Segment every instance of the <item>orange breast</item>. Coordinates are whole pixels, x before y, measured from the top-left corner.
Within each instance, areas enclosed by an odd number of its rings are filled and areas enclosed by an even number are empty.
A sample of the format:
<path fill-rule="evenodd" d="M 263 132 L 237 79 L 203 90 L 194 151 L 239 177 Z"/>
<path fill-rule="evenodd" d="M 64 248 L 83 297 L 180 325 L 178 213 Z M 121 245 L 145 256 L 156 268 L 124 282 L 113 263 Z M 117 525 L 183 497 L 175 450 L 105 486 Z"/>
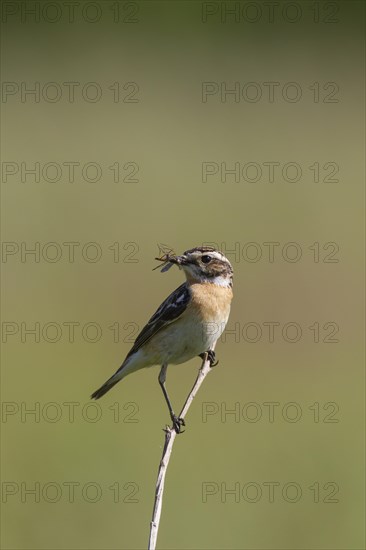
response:
<path fill-rule="evenodd" d="M 192 294 L 191 308 L 196 310 L 196 313 L 201 317 L 203 321 L 219 321 L 228 317 L 230 311 L 230 307 L 233 295 L 232 289 L 229 287 L 225 287 L 214 284 L 206 283 L 196 283 L 189 286 Z"/>

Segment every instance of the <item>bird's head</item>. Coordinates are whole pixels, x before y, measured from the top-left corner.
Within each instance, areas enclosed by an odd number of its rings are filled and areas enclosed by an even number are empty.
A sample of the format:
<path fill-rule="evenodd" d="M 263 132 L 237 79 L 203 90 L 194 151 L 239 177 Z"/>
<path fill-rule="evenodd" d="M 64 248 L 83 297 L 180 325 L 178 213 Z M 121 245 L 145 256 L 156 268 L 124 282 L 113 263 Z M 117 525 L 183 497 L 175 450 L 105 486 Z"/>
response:
<path fill-rule="evenodd" d="M 206 246 L 189 249 L 179 256 L 171 255 L 168 260 L 173 264 L 177 265 L 184 270 L 187 280 L 191 283 L 197 282 L 200 283 L 212 283 L 217 285 L 230 287 L 232 286 L 233 272 L 232 266 L 228 259 L 219 251 L 212 247 Z"/>

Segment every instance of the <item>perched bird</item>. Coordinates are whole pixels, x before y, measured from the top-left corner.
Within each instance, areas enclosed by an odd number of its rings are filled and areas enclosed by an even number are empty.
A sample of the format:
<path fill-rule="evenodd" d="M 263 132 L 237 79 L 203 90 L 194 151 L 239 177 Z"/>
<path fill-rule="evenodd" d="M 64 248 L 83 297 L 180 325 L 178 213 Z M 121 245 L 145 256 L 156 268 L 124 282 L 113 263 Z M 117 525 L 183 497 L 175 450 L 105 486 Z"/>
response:
<path fill-rule="evenodd" d="M 203 357 L 207 352 L 212 366 L 216 358 L 212 346 L 222 333 L 228 320 L 233 294 L 232 290 L 233 270 L 229 261 L 222 253 L 207 245 L 188 250 L 181 256 L 169 253 L 157 259 L 164 262 L 163 272 L 175 264 L 185 272 L 186 281 L 168 296 L 138 335 L 134 344 L 120 368 L 90 397 L 98 400 L 125 376 L 140 369 L 155 365 L 162 365 L 158 379 L 168 406 L 175 431 L 180 433 L 184 420 L 175 415 L 165 387 L 166 373 L 168 364 L 181 364 L 197 356 Z"/>

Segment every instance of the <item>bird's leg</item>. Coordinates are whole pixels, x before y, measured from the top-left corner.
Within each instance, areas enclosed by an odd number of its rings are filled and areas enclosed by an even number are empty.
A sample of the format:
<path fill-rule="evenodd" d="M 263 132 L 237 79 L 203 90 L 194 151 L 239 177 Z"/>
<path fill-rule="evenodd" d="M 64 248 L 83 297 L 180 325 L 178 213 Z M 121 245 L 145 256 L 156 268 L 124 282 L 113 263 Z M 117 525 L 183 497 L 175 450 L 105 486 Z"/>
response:
<path fill-rule="evenodd" d="M 211 368 L 217 366 L 219 362 L 218 359 L 216 362 L 216 355 L 214 351 L 212 350 L 208 350 L 208 351 L 199 355 L 200 359 L 201 357 L 203 361 L 204 360 L 207 353 L 207 358 L 210 362 L 210 366 Z"/>
<path fill-rule="evenodd" d="M 176 416 L 173 410 L 167 391 L 165 387 L 166 375 L 168 364 L 163 364 L 160 371 L 158 380 L 161 387 L 167 404 L 169 409 L 171 419 L 173 423 L 173 426 L 177 434 L 183 433 L 182 426 L 185 426 L 185 422 L 183 418 L 180 418 Z"/>

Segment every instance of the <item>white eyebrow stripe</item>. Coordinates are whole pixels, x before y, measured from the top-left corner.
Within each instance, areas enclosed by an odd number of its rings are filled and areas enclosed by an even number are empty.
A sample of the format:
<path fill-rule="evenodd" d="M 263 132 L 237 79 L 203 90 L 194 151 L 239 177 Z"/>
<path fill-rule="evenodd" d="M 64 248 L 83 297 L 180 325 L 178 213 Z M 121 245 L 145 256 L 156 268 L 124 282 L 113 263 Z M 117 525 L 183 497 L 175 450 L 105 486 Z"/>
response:
<path fill-rule="evenodd" d="M 216 251 L 209 254 L 220 260 L 226 260 L 225 256 L 221 253 L 218 251 Z"/>
<path fill-rule="evenodd" d="M 215 258 L 224 262 L 228 262 L 227 258 L 220 252 L 219 251 L 215 251 L 213 252 L 209 252 L 208 255 L 210 255 Z"/>
<path fill-rule="evenodd" d="M 190 253 L 194 259 L 195 260 L 200 259 L 201 257 L 206 255 L 227 264 L 232 268 L 231 264 L 227 257 L 221 252 L 218 250 L 210 250 L 204 251 L 194 250 L 196 251 Z"/>

